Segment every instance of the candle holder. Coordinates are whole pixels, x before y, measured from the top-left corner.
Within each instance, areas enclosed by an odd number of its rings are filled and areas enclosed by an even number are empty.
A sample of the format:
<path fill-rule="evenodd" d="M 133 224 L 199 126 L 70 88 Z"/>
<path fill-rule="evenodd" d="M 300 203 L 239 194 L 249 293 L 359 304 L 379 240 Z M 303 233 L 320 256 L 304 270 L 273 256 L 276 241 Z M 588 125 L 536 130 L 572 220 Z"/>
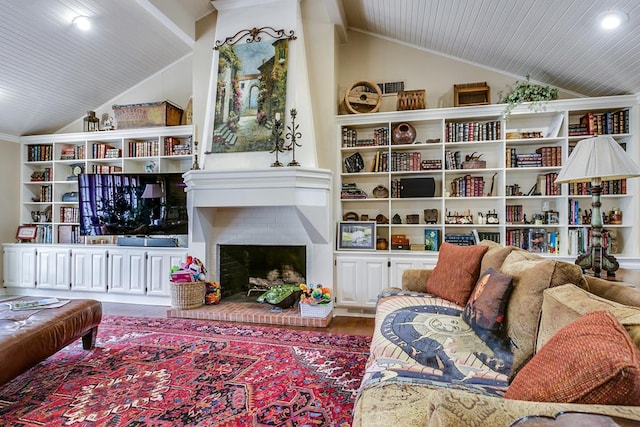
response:
<path fill-rule="evenodd" d="M 285 148 L 292 151 L 292 161 L 287 164 L 287 166 L 300 166 L 300 163 L 296 161 L 295 156 L 295 147 L 301 147 L 301 144 L 298 144 L 296 140 L 302 137 L 302 134 L 298 130 L 299 125 L 295 124 L 295 120 L 297 113 L 297 109 L 290 109 L 291 120 L 291 124 L 286 128 L 290 131 L 284 137 L 291 140 L 290 144 Z"/>
<path fill-rule="evenodd" d="M 272 134 L 273 148 L 268 152 L 275 153 L 276 159 L 271 165 L 271 167 L 282 167 L 283 165 L 279 160 L 279 153 L 284 152 L 284 140 L 282 137 L 282 122 L 276 117 L 273 124 L 272 130 Z"/>
<path fill-rule="evenodd" d="M 194 157 L 194 161 L 191 169 L 194 170 L 200 170 L 200 167 L 198 161 L 198 151 L 197 146 L 198 148 L 198 142 L 195 138 L 195 136 L 192 136 L 194 148 L 193 149 Z"/>

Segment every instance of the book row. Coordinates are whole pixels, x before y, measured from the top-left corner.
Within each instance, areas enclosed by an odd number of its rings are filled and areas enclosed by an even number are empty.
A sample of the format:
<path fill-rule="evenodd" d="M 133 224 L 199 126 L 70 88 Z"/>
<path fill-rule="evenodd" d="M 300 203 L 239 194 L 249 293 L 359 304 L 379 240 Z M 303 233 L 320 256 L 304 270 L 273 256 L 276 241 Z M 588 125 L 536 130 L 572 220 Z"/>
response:
<path fill-rule="evenodd" d="M 78 146 L 62 147 L 61 152 L 60 160 L 74 160 L 85 159 L 86 155 L 86 150 L 84 145 L 80 145 Z"/>
<path fill-rule="evenodd" d="M 596 113 L 590 112 L 580 117 L 579 123 L 569 124 L 569 136 L 616 134 L 624 134 L 629 133 L 629 108 L 623 110 L 600 113 Z"/>
<path fill-rule="evenodd" d="M 626 179 L 622 179 L 618 180 L 612 180 L 602 181 L 601 186 L 602 194 L 627 194 L 627 183 Z M 569 189 L 568 195 L 590 195 L 592 186 L 590 182 L 582 182 L 578 183 L 568 183 Z"/>
<path fill-rule="evenodd" d="M 569 242 L 568 251 L 569 255 L 577 255 L 585 253 L 590 248 L 592 237 L 592 231 L 591 227 L 580 227 L 582 228 L 570 229 L 568 234 Z M 607 248 L 607 253 L 612 254 L 619 253 L 617 234 L 616 230 L 611 230 L 603 229 L 601 233 L 601 246 Z"/>
<path fill-rule="evenodd" d="M 448 122 L 445 126 L 445 142 L 462 142 L 485 141 L 490 141 L 499 140 L 501 137 L 501 121 L 491 121 L 486 123 L 474 122 Z"/>
<path fill-rule="evenodd" d="M 459 177 L 452 180 L 451 187 L 451 197 L 482 197 L 484 194 L 484 186 L 485 184 L 484 177 L 480 176 L 465 175 L 464 177 Z"/>
<path fill-rule="evenodd" d="M 58 243 L 73 244 L 78 243 L 82 243 L 83 237 L 80 236 L 80 230 L 78 225 L 59 225 L 58 228 Z"/>
<path fill-rule="evenodd" d="M 27 161 L 51 161 L 53 158 L 53 146 L 45 144 L 33 144 L 27 146 Z"/>
<path fill-rule="evenodd" d="M 60 207 L 60 218 L 61 222 L 66 223 L 79 223 L 79 209 L 76 207 Z"/>
<path fill-rule="evenodd" d="M 375 128 L 373 138 L 359 139 L 357 130 L 344 127 L 342 129 L 342 147 L 349 148 L 353 147 L 376 146 L 384 146 L 389 145 L 389 130 L 385 127 Z"/>

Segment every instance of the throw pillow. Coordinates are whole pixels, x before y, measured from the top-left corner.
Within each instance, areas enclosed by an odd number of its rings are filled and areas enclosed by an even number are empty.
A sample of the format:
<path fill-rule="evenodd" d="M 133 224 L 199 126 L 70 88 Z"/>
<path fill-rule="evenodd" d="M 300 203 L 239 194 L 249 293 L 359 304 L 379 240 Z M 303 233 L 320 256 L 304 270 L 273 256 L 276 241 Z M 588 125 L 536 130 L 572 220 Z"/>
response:
<path fill-rule="evenodd" d="M 609 311 L 601 310 L 587 314 L 560 330 L 522 369 L 516 376 L 503 397 L 509 399 L 545 402 L 640 406 L 640 352 L 618 320 Z"/>
<path fill-rule="evenodd" d="M 499 271 L 507 256 L 516 248 L 513 246 L 502 246 L 501 244 L 488 240 L 483 240 L 477 244 L 480 245 L 487 246 L 488 250 L 482 258 L 480 271 L 483 272 L 491 268 L 497 271 Z"/>
<path fill-rule="evenodd" d="M 570 283 L 582 285 L 582 271 L 579 266 L 565 262 L 546 259 L 522 250 L 513 250 L 506 258 L 500 271 L 513 277 L 513 289 L 507 305 L 505 320 L 505 332 L 512 343 L 513 355 L 512 377 L 534 354 L 544 289 Z"/>
<path fill-rule="evenodd" d="M 541 319 L 537 340 L 536 350 L 539 351 L 544 344 L 562 328 L 584 315 L 597 310 L 607 310 L 615 316 L 629 334 L 636 346 L 640 348 L 640 308 L 622 304 L 602 298 L 572 284 L 568 284 L 547 289 L 543 293 L 543 299 Z M 610 282 L 610 286 L 616 285 Z"/>
<path fill-rule="evenodd" d="M 440 248 L 437 263 L 427 281 L 426 292 L 452 302 L 460 306 L 465 306 L 478 278 L 480 271 L 481 260 L 488 248 L 487 246 L 474 245 L 468 246 L 461 246 L 444 242 Z"/>
<path fill-rule="evenodd" d="M 490 268 L 480 276 L 470 297 L 463 311 L 462 316 L 463 320 L 472 327 L 481 338 L 486 335 L 486 331 L 498 332 L 502 329 L 506 304 L 512 288 L 512 277 L 496 271 L 492 268 Z"/>

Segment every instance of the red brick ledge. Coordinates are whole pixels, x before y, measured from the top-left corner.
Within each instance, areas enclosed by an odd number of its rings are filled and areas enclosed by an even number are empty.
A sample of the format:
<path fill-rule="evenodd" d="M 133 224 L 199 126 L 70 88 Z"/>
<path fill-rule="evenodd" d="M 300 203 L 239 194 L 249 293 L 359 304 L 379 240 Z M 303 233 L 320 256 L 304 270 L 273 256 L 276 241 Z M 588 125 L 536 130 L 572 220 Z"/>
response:
<path fill-rule="evenodd" d="M 246 302 L 226 302 L 222 301 L 217 305 L 205 305 L 198 308 L 185 310 L 173 308 L 167 310 L 167 317 L 172 318 L 181 318 L 251 323 L 271 325 L 299 326 L 308 327 L 327 327 L 330 323 L 333 317 L 333 312 L 329 313 L 326 317 L 322 318 L 305 317 L 301 316 L 299 307 L 285 309 L 279 312 L 271 311 L 271 306 L 265 304 Z"/>

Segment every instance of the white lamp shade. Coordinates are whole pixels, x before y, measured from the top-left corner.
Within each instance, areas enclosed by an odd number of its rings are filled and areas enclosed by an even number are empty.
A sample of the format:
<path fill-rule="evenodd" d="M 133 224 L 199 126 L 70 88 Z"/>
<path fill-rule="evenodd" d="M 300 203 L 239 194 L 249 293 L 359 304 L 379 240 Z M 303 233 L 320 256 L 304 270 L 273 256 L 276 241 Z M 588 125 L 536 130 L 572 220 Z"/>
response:
<path fill-rule="evenodd" d="M 144 191 L 141 197 L 141 198 L 148 199 L 160 198 L 164 195 L 161 187 L 160 184 L 156 183 L 149 183 L 151 184 L 146 184 Z"/>
<path fill-rule="evenodd" d="M 635 163 L 614 138 L 604 135 L 590 138 L 579 141 L 570 155 L 566 163 L 559 173 L 555 183 L 589 182 L 595 179 L 612 180 L 634 177 L 640 176 L 640 167 Z"/>

